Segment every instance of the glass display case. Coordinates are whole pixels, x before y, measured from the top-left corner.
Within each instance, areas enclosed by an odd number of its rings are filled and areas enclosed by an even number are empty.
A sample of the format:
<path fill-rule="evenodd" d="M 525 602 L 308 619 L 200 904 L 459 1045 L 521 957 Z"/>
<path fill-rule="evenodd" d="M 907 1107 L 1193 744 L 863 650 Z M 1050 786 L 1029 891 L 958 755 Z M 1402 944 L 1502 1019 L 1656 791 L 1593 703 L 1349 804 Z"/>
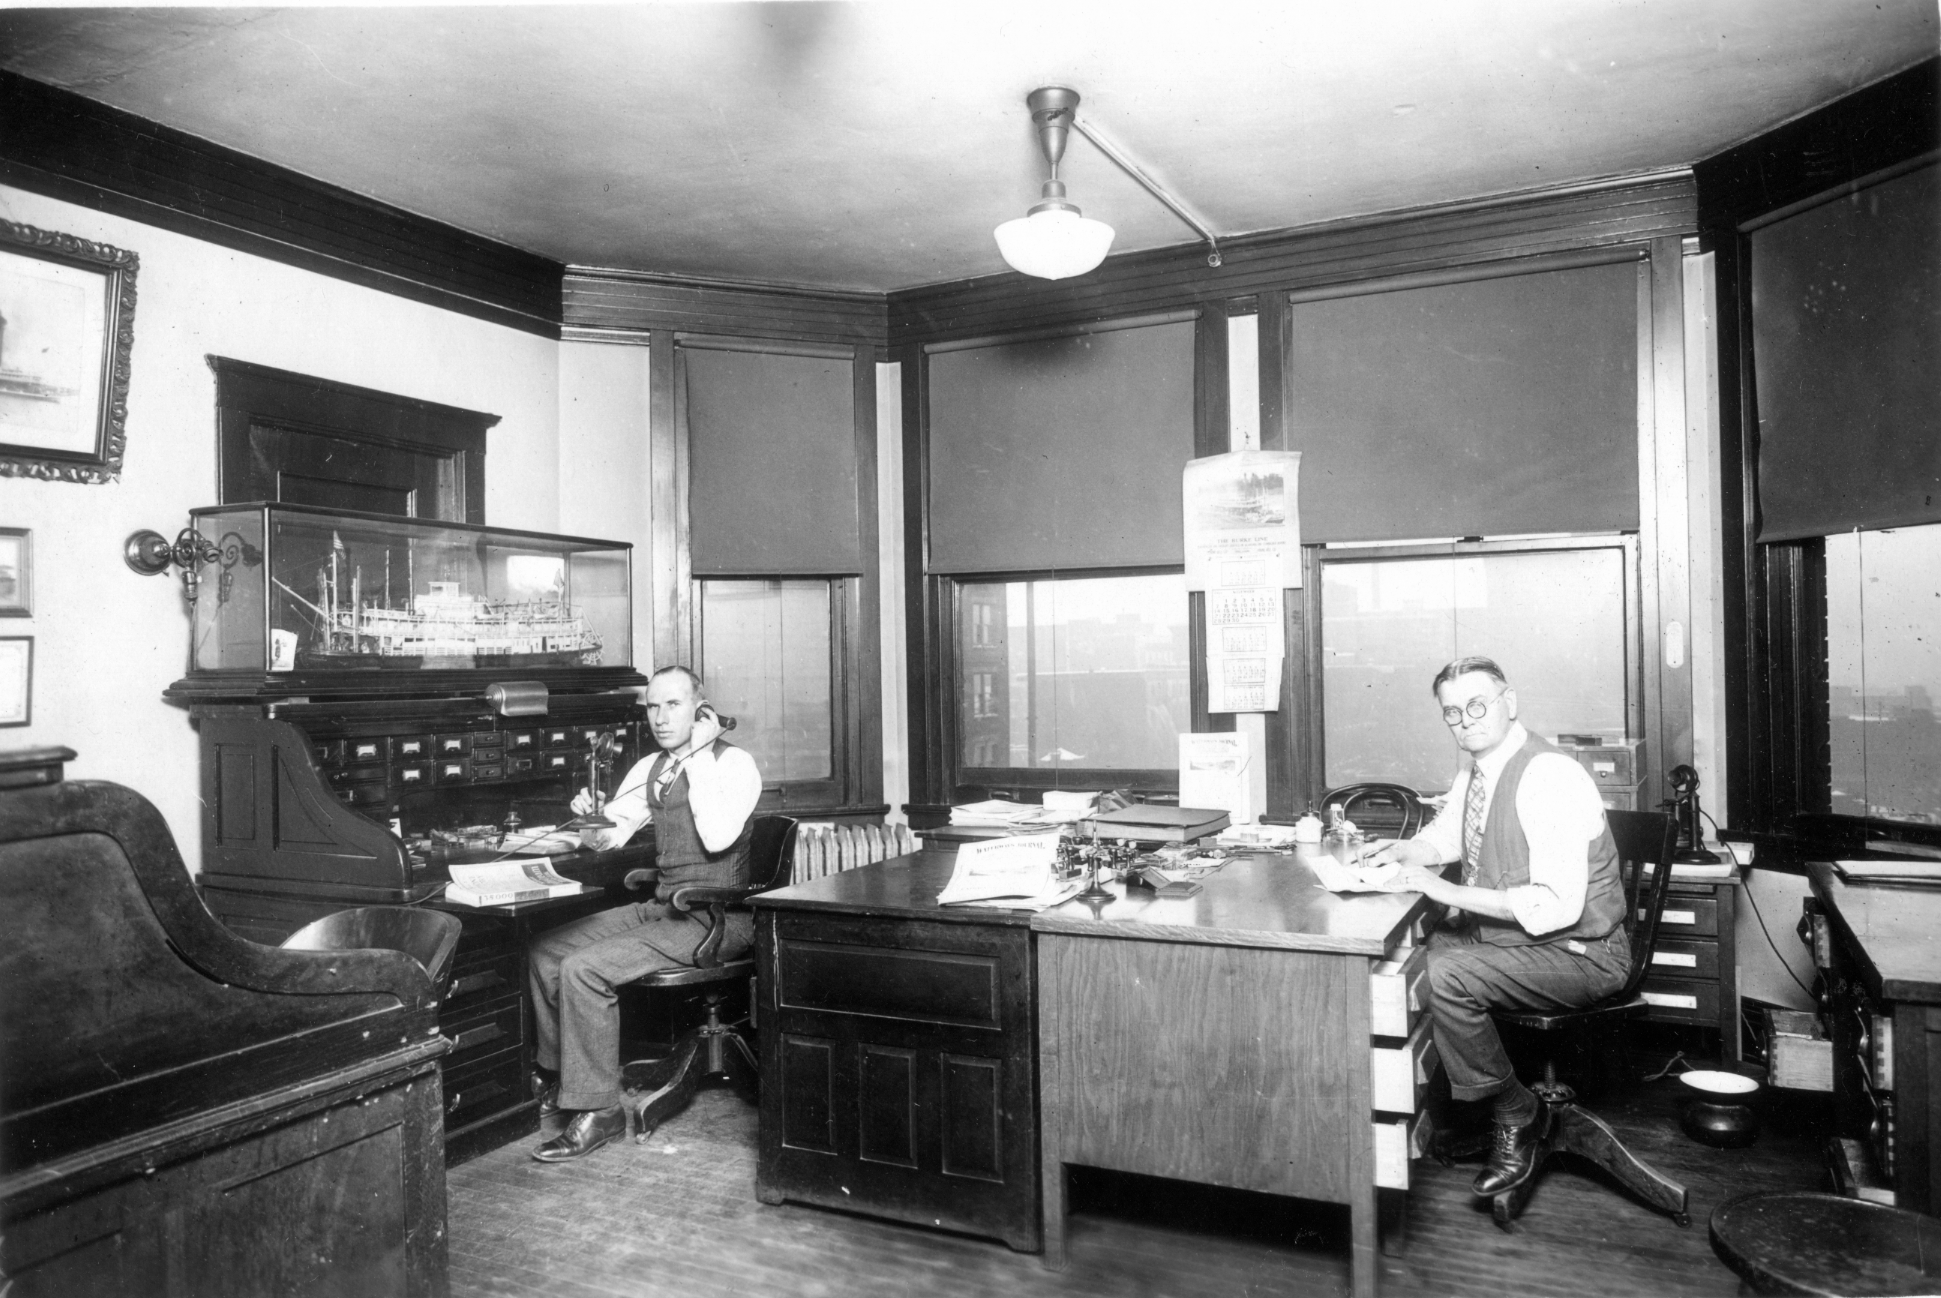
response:
<path fill-rule="evenodd" d="M 218 561 L 198 566 L 191 665 L 192 673 L 487 672 L 542 676 L 553 669 L 632 668 L 630 546 L 623 543 L 284 504 L 253 503 L 192 510 L 192 526 L 217 549 Z"/>

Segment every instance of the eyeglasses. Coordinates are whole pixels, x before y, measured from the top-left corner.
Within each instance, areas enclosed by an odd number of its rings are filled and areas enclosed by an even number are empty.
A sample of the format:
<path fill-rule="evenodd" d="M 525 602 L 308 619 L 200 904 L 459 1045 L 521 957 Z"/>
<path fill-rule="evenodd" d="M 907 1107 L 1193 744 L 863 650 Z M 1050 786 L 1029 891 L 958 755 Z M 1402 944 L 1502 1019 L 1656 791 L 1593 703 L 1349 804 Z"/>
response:
<path fill-rule="evenodd" d="M 1442 708 L 1441 714 L 1445 724 L 1453 727 L 1461 723 L 1465 714 L 1471 719 L 1480 720 L 1486 715 L 1490 705 L 1505 694 L 1509 688 L 1506 684 L 1502 689 L 1486 698 L 1480 697 L 1470 700 L 1464 707 L 1450 706 Z"/>

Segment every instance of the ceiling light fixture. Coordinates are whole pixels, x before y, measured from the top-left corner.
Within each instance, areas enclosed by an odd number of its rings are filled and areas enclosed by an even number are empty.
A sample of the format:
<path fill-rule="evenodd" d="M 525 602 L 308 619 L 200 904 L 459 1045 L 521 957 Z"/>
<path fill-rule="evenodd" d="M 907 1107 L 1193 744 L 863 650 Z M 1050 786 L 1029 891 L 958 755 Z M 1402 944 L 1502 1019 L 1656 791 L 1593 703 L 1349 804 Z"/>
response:
<path fill-rule="evenodd" d="M 1042 187 L 1041 200 L 1029 209 L 1027 216 L 1002 223 L 993 231 L 1002 256 L 1011 267 L 1026 275 L 1058 280 L 1090 272 L 1104 260 L 1114 237 L 1113 227 L 1083 216 L 1079 208 L 1068 200 L 1056 172 L 1072 130 L 1084 135 L 1107 157 L 1205 239 L 1209 245 L 1208 266 L 1217 267 L 1223 263 L 1215 235 L 1201 221 L 1093 129 L 1075 117 L 1080 94 L 1062 86 L 1035 89 L 1026 99 L 1051 174 Z"/>

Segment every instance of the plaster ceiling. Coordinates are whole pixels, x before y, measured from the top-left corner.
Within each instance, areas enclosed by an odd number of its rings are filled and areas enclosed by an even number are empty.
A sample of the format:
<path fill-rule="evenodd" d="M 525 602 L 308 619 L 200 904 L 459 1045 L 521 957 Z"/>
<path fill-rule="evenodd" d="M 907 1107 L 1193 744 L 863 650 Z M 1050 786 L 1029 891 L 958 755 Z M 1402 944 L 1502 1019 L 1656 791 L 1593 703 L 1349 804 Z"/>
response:
<path fill-rule="evenodd" d="M 1070 84 L 1085 97 L 1080 113 L 1225 236 L 1689 163 L 1936 53 L 1936 0 L 1363 0 L 1362 4 L 1195 0 L 1191 3 L 803 3 L 284 8 L 0 9 L 0 66 L 399 206 L 571 264 L 881 291 L 1002 271 L 990 230 L 1034 202 L 1043 172 L 1022 98 L 1039 84 Z M 1076 203 L 1118 229 L 1117 252 L 1192 241 L 1191 231 L 1076 137 L 1061 169 Z"/>

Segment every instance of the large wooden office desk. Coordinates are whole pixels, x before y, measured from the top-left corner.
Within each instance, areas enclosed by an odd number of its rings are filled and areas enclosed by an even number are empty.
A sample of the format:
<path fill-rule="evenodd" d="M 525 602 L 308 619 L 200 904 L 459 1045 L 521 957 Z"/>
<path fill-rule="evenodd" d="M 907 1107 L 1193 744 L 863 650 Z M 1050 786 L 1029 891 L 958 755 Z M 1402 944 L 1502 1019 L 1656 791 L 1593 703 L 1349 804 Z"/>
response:
<path fill-rule="evenodd" d="M 1138 889 L 1095 912 L 1076 901 L 1042 914 L 936 906 L 955 854 L 932 849 L 756 897 L 764 1079 L 757 1193 L 998 1237 L 1026 1251 L 1043 1243 L 1051 1266 L 1064 1259 L 1064 1166 L 1077 1163 L 1348 1204 L 1352 1210 L 1356 1293 L 1373 1293 L 1378 1141 L 1407 1172 L 1407 1118 L 1427 1068 L 1428 1020 L 1408 1010 L 1420 960 L 1391 962 L 1426 904 L 1417 894 L 1337 897 L 1320 889 L 1307 868 L 1284 856 L 1237 858 L 1190 900 L 1160 901 Z"/>
<path fill-rule="evenodd" d="M 1429 1068 L 1426 1015 L 1378 1026 L 1371 989 L 1407 943 L 1426 902 L 1419 894 L 1337 896 L 1320 889 L 1308 867 L 1289 857 L 1253 856 L 1234 859 L 1193 898 L 1164 901 L 1141 889 L 1094 910 L 1076 902 L 1033 916 L 1038 981 L 1041 1160 L 1046 1265 L 1063 1264 L 1066 1165 L 1080 1164 L 1345 1204 L 1350 1208 L 1352 1283 L 1357 1296 L 1375 1293 L 1377 1142 L 1397 1142 L 1407 1159 L 1407 1120 L 1377 1121 L 1377 1111 L 1414 1112 Z M 1377 1026 L 1401 1027 L 1410 1037 L 1386 1050 L 1377 1050 Z"/>
<path fill-rule="evenodd" d="M 1895 1192 L 1895 1206 L 1941 1216 L 1941 936 L 1941 891 L 1845 883 L 1829 862 L 1809 862 L 1806 867 L 1814 891 L 1832 922 L 1831 966 L 1824 970 L 1834 1046 L 1834 1092 L 1840 1133 L 1866 1143 L 1880 1176 Z"/>

